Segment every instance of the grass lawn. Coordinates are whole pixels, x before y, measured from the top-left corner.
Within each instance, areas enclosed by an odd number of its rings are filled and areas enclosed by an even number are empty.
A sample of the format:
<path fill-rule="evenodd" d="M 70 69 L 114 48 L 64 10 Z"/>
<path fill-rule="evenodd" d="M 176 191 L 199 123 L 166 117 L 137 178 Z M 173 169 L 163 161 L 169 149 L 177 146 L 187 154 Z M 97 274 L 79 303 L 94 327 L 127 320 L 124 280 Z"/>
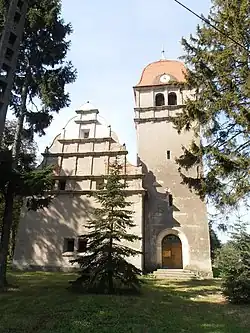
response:
<path fill-rule="evenodd" d="M 148 283 L 144 286 L 142 296 L 125 296 L 80 295 L 71 293 L 66 289 L 69 280 L 74 278 L 73 274 L 51 273 L 10 273 L 10 282 L 19 283 L 19 289 L 0 295 L 0 333 L 43 333 L 47 332 L 60 333 L 98 333 L 102 332 L 113 333 L 180 333 L 184 332 L 201 333 L 250 333 L 250 307 L 244 306 L 233 306 L 225 303 L 219 291 L 220 281 L 201 281 L 173 282 L 148 280 Z"/>

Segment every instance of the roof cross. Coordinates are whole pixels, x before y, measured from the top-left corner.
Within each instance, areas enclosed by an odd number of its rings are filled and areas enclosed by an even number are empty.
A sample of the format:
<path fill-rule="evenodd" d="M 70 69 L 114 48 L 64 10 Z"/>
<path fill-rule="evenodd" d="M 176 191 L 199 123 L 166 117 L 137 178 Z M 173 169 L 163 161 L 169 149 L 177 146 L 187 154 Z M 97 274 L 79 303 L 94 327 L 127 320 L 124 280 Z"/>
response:
<path fill-rule="evenodd" d="M 161 60 L 166 60 L 165 54 L 165 50 L 163 46 L 161 53 Z"/>

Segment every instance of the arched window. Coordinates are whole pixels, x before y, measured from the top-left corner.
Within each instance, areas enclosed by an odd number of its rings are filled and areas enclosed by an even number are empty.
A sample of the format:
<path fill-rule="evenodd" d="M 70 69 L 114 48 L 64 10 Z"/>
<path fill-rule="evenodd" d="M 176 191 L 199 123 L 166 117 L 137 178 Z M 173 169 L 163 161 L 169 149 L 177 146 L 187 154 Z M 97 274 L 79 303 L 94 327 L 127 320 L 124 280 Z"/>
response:
<path fill-rule="evenodd" d="M 163 94 L 162 93 L 158 93 L 157 95 L 156 93 L 155 100 L 155 106 L 164 106 L 165 104 L 165 98 Z"/>
<path fill-rule="evenodd" d="M 175 92 L 172 92 L 168 94 L 168 105 L 177 105 L 177 96 Z"/>

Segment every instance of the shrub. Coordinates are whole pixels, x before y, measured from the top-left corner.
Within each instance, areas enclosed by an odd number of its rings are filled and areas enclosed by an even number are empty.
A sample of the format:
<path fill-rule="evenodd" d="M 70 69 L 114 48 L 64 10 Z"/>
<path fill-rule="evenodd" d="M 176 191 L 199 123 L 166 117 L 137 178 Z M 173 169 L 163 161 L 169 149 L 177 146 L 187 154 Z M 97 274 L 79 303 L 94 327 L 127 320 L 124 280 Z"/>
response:
<path fill-rule="evenodd" d="M 218 255 L 217 260 L 217 265 L 221 275 L 223 281 L 222 286 L 223 293 L 228 300 L 232 303 L 242 304 L 243 303 L 250 303 L 250 236 L 247 232 L 243 231 L 234 235 L 232 240 L 223 246 Z"/>

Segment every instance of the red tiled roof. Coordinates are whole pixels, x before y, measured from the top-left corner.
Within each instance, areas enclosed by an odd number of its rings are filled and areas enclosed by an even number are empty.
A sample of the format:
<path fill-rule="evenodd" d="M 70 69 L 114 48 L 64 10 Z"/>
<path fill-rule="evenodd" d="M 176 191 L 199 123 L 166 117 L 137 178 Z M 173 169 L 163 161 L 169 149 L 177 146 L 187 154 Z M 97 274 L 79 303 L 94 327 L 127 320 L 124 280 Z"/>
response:
<path fill-rule="evenodd" d="M 142 74 L 141 78 L 137 86 L 149 86 L 159 84 L 164 84 L 159 81 L 160 76 L 164 74 L 169 74 L 170 76 L 175 78 L 178 82 L 185 82 L 185 77 L 186 69 L 183 63 L 179 61 L 171 60 L 159 60 L 161 61 L 154 62 L 145 67 Z"/>

